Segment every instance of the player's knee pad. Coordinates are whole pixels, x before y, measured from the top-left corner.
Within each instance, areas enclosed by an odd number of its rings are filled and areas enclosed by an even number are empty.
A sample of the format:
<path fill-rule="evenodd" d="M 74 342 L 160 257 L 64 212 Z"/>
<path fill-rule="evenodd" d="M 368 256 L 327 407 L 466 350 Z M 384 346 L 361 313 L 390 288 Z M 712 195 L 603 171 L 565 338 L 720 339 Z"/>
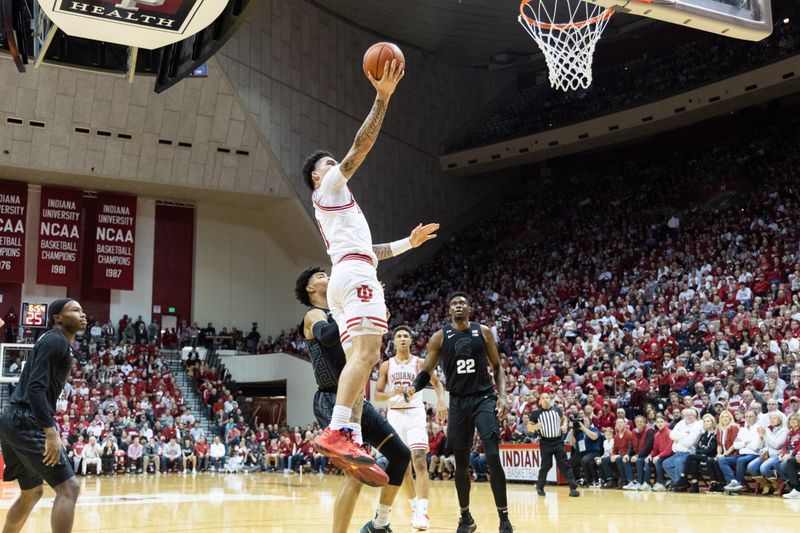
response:
<path fill-rule="evenodd" d="M 411 460 L 411 453 L 409 449 L 396 434 L 380 448 L 381 454 L 385 456 L 389 462 L 388 466 L 385 471 L 389 479 L 389 485 L 401 486 L 406 472 Z"/>

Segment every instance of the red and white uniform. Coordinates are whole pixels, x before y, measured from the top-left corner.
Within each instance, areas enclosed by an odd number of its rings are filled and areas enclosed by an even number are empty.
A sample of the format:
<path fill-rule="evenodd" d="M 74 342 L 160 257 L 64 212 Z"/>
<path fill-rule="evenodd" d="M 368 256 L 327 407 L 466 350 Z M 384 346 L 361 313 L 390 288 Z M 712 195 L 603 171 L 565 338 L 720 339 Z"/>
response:
<path fill-rule="evenodd" d="M 347 186 L 347 182 L 338 165 L 327 171 L 320 185 L 312 194 L 315 216 L 333 265 L 327 291 L 328 304 L 340 330 L 342 344 L 346 349 L 352 337 L 367 334 L 385 334 L 388 330 L 383 289 L 377 279 L 376 269 L 378 261 L 373 249 L 372 237 L 367 221 Z"/>
<path fill-rule="evenodd" d="M 388 401 L 387 419 L 405 444 L 411 449 L 428 449 L 428 437 L 426 429 L 426 415 L 423 403 L 422 391 L 418 391 L 406 402 L 403 396 L 392 396 Z M 411 385 L 418 374 L 418 356 L 413 356 L 407 361 L 399 362 L 395 356 L 388 360 L 388 373 L 387 386 L 389 391 Z"/>

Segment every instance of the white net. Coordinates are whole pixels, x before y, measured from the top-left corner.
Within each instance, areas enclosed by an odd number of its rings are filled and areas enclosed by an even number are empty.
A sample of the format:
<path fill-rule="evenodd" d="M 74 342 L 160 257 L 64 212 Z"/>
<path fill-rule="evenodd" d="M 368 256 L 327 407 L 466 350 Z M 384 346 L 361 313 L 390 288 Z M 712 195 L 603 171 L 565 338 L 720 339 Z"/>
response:
<path fill-rule="evenodd" d="M 613 12 L 601 6 L 576 0 L 558 0 L 554 1 L 536 0 L 528 0 L 522 2 L 518 19 L 520 23 L 535 41 L 544 54 L 548 68 L 550 85 L 554 88 L 566 91 L 590 87 L 592 80 L 592 64 L 595 47 Z"/>

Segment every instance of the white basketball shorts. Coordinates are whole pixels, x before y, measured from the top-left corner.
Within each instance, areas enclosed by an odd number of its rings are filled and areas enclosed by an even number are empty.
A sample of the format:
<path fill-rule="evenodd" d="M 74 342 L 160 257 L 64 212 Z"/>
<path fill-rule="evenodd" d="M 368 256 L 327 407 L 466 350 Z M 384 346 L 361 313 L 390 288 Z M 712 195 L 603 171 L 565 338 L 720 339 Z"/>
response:
<path fill-rule="evenodd" d="M 421 407 L 416 408 L 398 409 L 389 409 L 387 415 L 387 420 L 396 431 L 404 443 L 412 450 L 418 449 L 426 451 L 429 447 L 426 426 L 426 416 L 425 409 Z"/>
<path fill-rule="evenodd" d="M 370 334 L 384 335 L 388 330 L 383 288 L 378 281 L 375 266 L 368 260 L 346 259 L 333 266 L 327 290 L 327 297 L 329 308 L 339 328 L 342 345 L 347 349 L 351 339 L 356 336 Z"/>

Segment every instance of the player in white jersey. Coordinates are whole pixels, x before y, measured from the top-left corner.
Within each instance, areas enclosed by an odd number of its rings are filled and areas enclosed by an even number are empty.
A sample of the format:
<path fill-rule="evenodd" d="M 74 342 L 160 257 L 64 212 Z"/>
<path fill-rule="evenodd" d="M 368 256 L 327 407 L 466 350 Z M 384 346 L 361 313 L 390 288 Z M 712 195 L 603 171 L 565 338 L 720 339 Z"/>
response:
<path fill-rule="evenodd" d="M 355 466 L 370 466 L 375 460 L 361 447 L 360 420 L 361 398 L 372 368 L 379 360 L 382 337 L 388 326 L 383 290 L 377 279 L 376 270 L 378 260 L 395 256 L 434 237 L 438 225 L 418 226 L 411 237 L 389 244 L 374 246 L 368 224 L 347 184 L 376 141 L 390 99 L 404 72 L 403 64 L 393 60 L 384 70 L 384 76 L 379 80 L 369 77 L 376 91 L 376 96 L 372 109 L 357 134 L 353 145 L 339 165 L 329 152 L 317 151 L 308 158 L 303 167 L 303 176 L 312 192 L 315 216 L 333 265 L 328 288 L 330 310 L 338 326 L 347 361 L 339 379 L 337 397 L 330 424 L 315 440 L 316 447 L 323 454 L 341 459 Z"/>
<path fill-rule="evenodd" d="M 381 364 L 378 380 L 376 386 L 376 400 L 388 402 L 388 421 L 411 451 L 413 468 L 416 472 L 416 483 L 413 482 L 410 464 L 404 482 L 413 509 L 412 527 L 419 529 L 429 528 L 428 506 L 429 481 L 427 471 L 427 454 L 429 449 L 426 414 L 421 391 L 408 398 L 403 395 L 403 390 L 410 386 L 416 378 L 422 365 L 420 358 L 411 354 L 412 332 L 408 326 L 398 326 L 393 333 L 393 341 L 397 354 Z M 447 409 L 444 397 L 444 388 L 434 372 L 430 379 L 437 396 L 437 417 L 441 423 L 447 418 Z"/>

